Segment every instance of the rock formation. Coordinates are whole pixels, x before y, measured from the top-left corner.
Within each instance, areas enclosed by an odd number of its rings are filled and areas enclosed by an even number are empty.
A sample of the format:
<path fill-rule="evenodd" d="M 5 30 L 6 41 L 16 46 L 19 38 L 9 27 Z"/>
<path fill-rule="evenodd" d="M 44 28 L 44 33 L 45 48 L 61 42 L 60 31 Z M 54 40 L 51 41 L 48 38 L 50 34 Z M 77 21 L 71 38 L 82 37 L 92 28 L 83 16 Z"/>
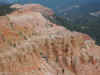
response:
<path fill-rule="evenodd" d="M 7 16 L 0 16 L 0 75 L 100 75 L 100 46 L 98 46 L 96 45 L 94 40 L 86 34 L 85 34 L 78 32 L 73 31 L 73 32 L 59 25 L 53 23 L 48 19 L 43 16 L 44 14 L 50 17 L 52 17 L 54 13 L 52 10 L 41 5 L 37 4 L 27 4 L 23 5 L 15 4 L 16 5 L 12 5 L 11 8 L 16 8 L 16 10 L 11 13 L 6 15 Z"/>

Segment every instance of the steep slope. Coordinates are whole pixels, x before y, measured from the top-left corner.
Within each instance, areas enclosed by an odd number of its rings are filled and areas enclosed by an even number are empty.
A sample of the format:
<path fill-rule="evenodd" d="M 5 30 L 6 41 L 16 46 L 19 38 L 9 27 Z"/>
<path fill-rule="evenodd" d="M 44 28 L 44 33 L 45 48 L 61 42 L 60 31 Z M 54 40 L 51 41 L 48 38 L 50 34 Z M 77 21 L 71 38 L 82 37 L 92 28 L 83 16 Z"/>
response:
<path fill-rule="evenodd" d="M 30 4 L 20 5 L 16 4 L 16 5 L 11 6 L 11 8 L 17 8 L 16 10 L 11 13 L 6 15 L 7 16 L 0 16 L 0 73 L 1 71 L 3 75 L 3 73 L 9 75 L 68 75 L 66 74 L 73 75 L 100 75 L 100 47 L 96 45 L 95 46 L 95 41 L 91 39 L 88 35 L 82 33 L 76 32 L 71 32 L 70 30 L 66 29 L 63 27 L 53 23 L 48 19 L 43 16 L 44 14 L 50 17 L 52 17 L 54 13 L 52 10 L 38 4 Z"/>

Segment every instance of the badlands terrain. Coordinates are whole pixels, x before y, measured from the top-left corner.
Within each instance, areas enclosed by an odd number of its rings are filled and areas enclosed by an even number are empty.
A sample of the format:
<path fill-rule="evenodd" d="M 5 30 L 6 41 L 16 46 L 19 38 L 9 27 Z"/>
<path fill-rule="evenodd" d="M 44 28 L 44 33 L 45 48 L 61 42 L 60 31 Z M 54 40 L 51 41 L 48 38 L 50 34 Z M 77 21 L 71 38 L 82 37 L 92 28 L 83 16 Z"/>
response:
<path fill-rule="evenodd" d="M 86 34 L 81 33 L 79 32 L 71 31 L 63 27 L 61 26 L 63 25 L 58 25 L 49 20 L 48 18 L 53 18 L 54 12 L 50 9 L 38 4 L 27 4 L 23 5 L 15 4 L 10 7 L 11 9 L 16 8 L 16 10 L 12 11 L 12 12 L 3 16 L 0 16 L 0 75 L 100 75 L 100 46 L 96 45 L 94 40 L 89 36 Z"/>

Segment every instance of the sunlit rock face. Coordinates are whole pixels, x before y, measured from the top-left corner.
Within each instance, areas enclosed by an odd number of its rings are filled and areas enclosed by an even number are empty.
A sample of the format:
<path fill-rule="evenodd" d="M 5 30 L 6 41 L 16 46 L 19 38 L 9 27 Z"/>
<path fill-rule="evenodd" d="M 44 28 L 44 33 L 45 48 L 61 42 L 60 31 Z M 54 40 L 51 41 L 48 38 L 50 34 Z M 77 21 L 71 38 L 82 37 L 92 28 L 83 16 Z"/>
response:
<path fill-rule="evenodd" d="M 48 19 L 43 16 L 44 14 L 48 16 L 52 16 L 54 13 L 52 10 L 38 4 L 27 4 L 23 5 L 15 4 L 17 5 L 12 5 L 11 8 L 17 8 L 16 10 L 11 13 L 6 15 L 7 16 L 0 16 L 0 72 L 4 73 L 8 75 L 54 75 L 100 75 L 100 47 L 96 45 L 94 40 L 86 34 L 85 34 L 78 32 L 73 32 L 63 27 L 53 23 Z"/>

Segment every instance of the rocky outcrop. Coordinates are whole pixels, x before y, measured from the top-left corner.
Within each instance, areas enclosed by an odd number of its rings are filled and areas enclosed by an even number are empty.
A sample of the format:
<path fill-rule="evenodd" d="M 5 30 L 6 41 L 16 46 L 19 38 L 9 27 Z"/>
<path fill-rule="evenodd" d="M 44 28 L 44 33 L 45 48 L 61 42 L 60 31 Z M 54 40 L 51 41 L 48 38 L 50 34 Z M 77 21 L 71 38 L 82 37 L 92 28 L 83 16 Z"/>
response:
<path fill-rule="evenodd" d="M 86 34 L 85 34 L 78 32 L 73 31 L 73 32 L 61 26 L 57 25 L 53 23 L 42 15 L 44 14 L 50 16 L 52 16 L 54 12 L 52 10 L 38 4 L 30 4 L 20 5 L 16 4 L 16 5 L 11 6 L 11 8 L 17 8 L 15 11 L 5 16 L 0 16 L 0 74 L 13 75 L 100 75 L 100 47 L 96 45 L 94 40 Z"/>

